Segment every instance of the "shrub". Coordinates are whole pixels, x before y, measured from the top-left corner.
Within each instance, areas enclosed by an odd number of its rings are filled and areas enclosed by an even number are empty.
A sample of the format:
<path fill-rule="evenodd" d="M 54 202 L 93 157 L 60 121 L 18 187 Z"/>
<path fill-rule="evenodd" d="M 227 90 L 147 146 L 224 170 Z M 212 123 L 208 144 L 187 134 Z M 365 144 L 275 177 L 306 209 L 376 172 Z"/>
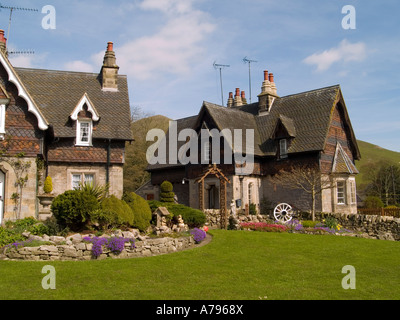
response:
<path fill-rule="evenodd" d="M 28 218 L 20 219 L 19 219 L 15 221 L 6 221 L 5 224 L 6 228 L 14 231 L 17 233 L 21 233 L 27 230 L 38 222 L 35 218 L 31 217 L 26 217 Z"/>
<path fill-rule="evenodd" d="M 144 199 L 138 195 L 133 192 L 129 193 L 126 193 L 123 198 L 132 210 L 134 217 L 134 227 L 141 231 L 145 231 L 150 225 L 152 217 L 152 211 L 148 202 Z"/>
<path fill-rule="evenodd" d="M 53 191 L 52 178 L 49 176 L 47 176 L 45 180 L 43 189 L 44 193 L 46 193 L 47 194 L 52 192 Z"/>
<path fill-rule="evenodd" d="M 328 228 L 336 230 L 338 226 L 338 220 L 336 218 L 332 217 L 327 217 L 327 218 L 323 220 L 325 226 Z"/>
<path fill-rule="evenodd" d="M 176 218 L 180 215 L 189 228 L 195 228 L 202 227 L 206 221 L 206 217 L 204 213 L 200 210 L 189 207 L 182 204 L 178 204 L 151 200 L 149 203 L 152 211 L 156 210 L 159 207 L 166 207 L 171 214 Z"/>
<path fill-rule="evenodd" d="M 43 221 L 43 224 L 46 226 L 47 230 L 46 234 L 50 236 L 59 235 L 65 235 L 68 233 L 68 229 L 65 229 L 57 223 L 57 219 L 53 216 L 52 216 Z"/>
<path fill-rule="evenodd" d="M 0 248 L 4 246 L 15 242 L 22 241 L 25 239 L 22 235 L 18 233 L 13 230 L 8 229 L 1 227 L 0 228 Z"/>
<path fill-rule="evenodd" d="M 63 227 L 67 227 L 74 231 L 79 231 L 84 227 L 87 220 L 89 216 L 89 213 L 99 208 L 99 204 L 95 196 L 92 195 L 80 190 L 69 190 L 58 196 L 52 201 L 51 209 L 56 219 L 58 224 Z"/>
<path fill-rule="evenodd" d="M 304 220 L 300 223 L 302 224 L 304 228 L 314 228 L 318 222 L 319 221 L 305 220 Z"/>
<path fill-rule="evenodd" d="M 257 213 L 256 204 L 252 203 L 250 203 L 249 208 L 249 214 L 252 215 L 257 215 Z"/>
<path fill-rule="evenodd" d="M 47 226 L 45 224 L 41 223 L 38 223 L 28 228 L 27 231 L 28 231 L 32 234 L 40 236 L 45 235 L 43 234 L 49 235 L 49 230 Z"/>
<path fill-rule="evenodd" d="M 160 200 L 163 202 L 174 202 L 175 193 L 173 191 L 173 185 L 168 181 L 164 181 L 160 186 L 161 191 L 160 194 Z"/>
<path fill-rule="evenodd" d="M 115 211 L 107 209 L 99 208 L 89 213 L 89 219 L 91 224 L 96 226 L 97 227 L 101 230 L 106 230 L 113 227 L 117 227 L 123 224 L 123 220 Z"/>
<path fill-rule="evenodd" d="M 131 209 L 129 205 L 123 200 L 119 199 L 113 195 L 111 195 L 111 196 L 104 199 L 101 204 L 101 209 L 106 212 L 108 211 L 112 214 L 113 213 L 118 217 L 119 221 L 122 225 L 130 226 L 130 227 L 134 226 L 134 214 Z M 108 218 L 112 219 L 112 216 Z"/>
<path fill-rule="evenodd" d="M 104 198 L 106 198 L 109 188 L 109 185 L 107 184 L 103 186 L 92 184 L 94 183 L 83 183 L 85 184 L 80 183 L 78 189 L 94 196 L 98 199 L 97 200 L 101 202 Z"/>
<path fill-rule="evenodd" d="M 380 208 L 384 207 L 384 204 L 380 198 L 375 196 L 369 196 L 365 199 L 364 204 L 365 208 Z"/>

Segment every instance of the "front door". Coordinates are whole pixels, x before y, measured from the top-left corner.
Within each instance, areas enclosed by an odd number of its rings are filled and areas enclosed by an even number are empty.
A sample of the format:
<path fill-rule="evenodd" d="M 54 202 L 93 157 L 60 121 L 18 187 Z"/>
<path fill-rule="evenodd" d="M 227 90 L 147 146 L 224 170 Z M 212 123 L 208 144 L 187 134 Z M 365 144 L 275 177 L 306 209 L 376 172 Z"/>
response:
<path fill-rule="evenodd" d="M 3 220 L 4 214 L 4 201 L 5 183 L 5 175 L 0 169 L 0 226 Z"/>

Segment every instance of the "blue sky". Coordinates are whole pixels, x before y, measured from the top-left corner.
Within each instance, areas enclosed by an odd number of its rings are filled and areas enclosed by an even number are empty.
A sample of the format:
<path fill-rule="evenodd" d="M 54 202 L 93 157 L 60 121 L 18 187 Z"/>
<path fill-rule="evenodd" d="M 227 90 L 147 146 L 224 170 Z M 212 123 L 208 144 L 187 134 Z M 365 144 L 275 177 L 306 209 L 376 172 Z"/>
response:
<path fill-rule="evenodd" d="M 99 72 L 107 43 L 113 41 L 120 73 L 128 76 L 131 106 L 138 106 L 150 114 L 161 114 L 174 119 L 190 116 L 198 113 L 203 101 L 221 104 L 219 69 L 213 68 L 213 63 L 230 65 L 222 70 L 224 105 L 229 93 L 237 88 L 246 91 L 247 100 L 256 101 L 263 79 L 263 69 L 273 72 L 279 95 L 283 96 L 333 85 L 340 84 L 357 139 L 363 140 L 400 153 L 400 21 L 400 5 L 397 0 L 325 0 L 228 0 L 118 0 L 114 1 L 8 0 L 2 0 L 1 5 L 36 8 L 39 12 L 13 11 L 8 49 L 36 51 L 34 55 L 12 56 L 11 61 L 16 66 L 62 70 Z M 342 9 L 346 4 L 355 7 L 356 29 L 342 28 Z M 47 14 L 40 12 L 46 4 L 55 7 L 55 29 L 43 29 L 42 20 Z M 8 33 L 9 10 L 1 9 L 0 14 L 0 27 Z M 251 96 L 250 98 L 248 65 L 242 61 L 244 57 L 258 61 L 251 64 Z"/>

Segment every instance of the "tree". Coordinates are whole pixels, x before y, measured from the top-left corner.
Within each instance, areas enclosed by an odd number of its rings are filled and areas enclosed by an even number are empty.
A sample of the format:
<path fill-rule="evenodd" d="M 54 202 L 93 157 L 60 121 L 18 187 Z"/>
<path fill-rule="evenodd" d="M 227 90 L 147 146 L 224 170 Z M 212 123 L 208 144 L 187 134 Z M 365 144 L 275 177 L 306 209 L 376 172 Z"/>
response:
<path fill-rule="evenodd" d="M 399 194 L 400 188 L 400 166 L 392 162 L 385 161 L 381 161 L 376 163 L 370 164 L 363 166 L 363 168 L 365 171 L 366 179 L 368 183 L 365 189 L 368 196 L 376 196 L 380 198 L 386 206 L 391 204 L 395 204 L 400 202 L 400 198 Z"/>
<path fill-rule="evenodd" d="M 315 221 L 315 206 L 316 196 L 322 193 L 323 190 L 332 188 L 332 185 L 329 179 L 327 180 L 322 178 L 322 174 L 318 167 L 302 166 L 296 167 L 292 166 L 289 170 L 281 170 L 275 175 L 271 179 L 272 182 L 284 188 L 293 189 L 299 189 L 310 195 L 311 200 L 312 216 L 312 220 Z"/>

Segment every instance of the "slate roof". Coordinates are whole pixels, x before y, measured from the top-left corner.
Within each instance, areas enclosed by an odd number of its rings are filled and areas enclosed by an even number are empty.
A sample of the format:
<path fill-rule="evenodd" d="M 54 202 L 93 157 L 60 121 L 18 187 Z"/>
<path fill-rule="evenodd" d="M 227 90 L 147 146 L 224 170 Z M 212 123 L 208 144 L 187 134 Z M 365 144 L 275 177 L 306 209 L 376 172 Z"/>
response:
<path fill-rule="evenodd" d="M 86 93 L 96 109 L 100 117 L 99 123 L 95 123 L 95 130 L 93 130 L 93 138 L 121 140 L 131 140 L 132 138 L 130 127 L 130 107 L 127 81 L 127 77 L 123 75 L 118 75 L 118 92 L 109 92 L 101 90 L 101 80 L 98 73 L 91 73 L 21 68 L 14 68 L 19 77 L 40 110 L 53 129 L 55 137 L 69 137 L 74 138 L 76 135 L 75 121 L 71 121 L 69 117 L 74 109 L 85 93 Z"/>
<path fill-rule="evenodd" d="M 242 129 L 244 133 L 246 129 L 254 129 L 255 140 L 254 147 L 254 155 L 262 157 L 269 156 L 276 156 L 277 145 L 274 139 L 275 128 L 280 121 L 287 131 L 289 136 L 293 138 L 288 150 L 289 154 L 320 151 L 324 150 L 332 115 L 332 111 L 341 97 L 341 90 L 339 85 L 276 98 L 269 113 L 259 114 L 258 102 L 237 107 L 226 107 L 204 101 L 198 116 L 177 120 L 178 128 L 190 128 L 198 130 L 201 124 L 203 114 L 207 112 L 220 130 L 227 129 Z M 354 153 L 355 159 L 359 158 L 359 152 L 349 119 L 347 119 L 354 146 Z M 149 165 L 148 170 L 170 167 L 168 165 Z M 348 118 L 347 110 L 344 110 L 346 118 Z M 243 136 L 242 141 L 246 141 Z"/>

